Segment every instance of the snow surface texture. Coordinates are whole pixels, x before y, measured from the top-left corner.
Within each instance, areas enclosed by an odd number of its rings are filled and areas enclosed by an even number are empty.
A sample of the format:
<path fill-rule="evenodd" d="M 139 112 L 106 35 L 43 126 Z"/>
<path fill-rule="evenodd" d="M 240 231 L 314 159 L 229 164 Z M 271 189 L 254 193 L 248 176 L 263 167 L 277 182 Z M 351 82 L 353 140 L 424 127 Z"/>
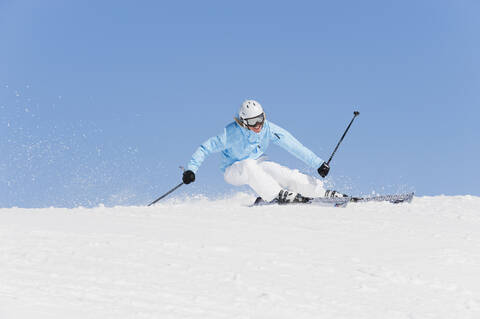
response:
<path fill-rule="evenodd" d="M 416 197 L 411 204 L 369 203 L 351 204 L 346 208 L 294 206 L 245 207 L 255 199 L 249 194 L 239 194 L 221 201 L 198 198 L 189 201 L 172 199 L 151 207 L 104 207 L 92 208 L 0 209 L 0 318 L 237 318 L 480 318 L 480 197 L 469 196 L 447 197 Z"/>

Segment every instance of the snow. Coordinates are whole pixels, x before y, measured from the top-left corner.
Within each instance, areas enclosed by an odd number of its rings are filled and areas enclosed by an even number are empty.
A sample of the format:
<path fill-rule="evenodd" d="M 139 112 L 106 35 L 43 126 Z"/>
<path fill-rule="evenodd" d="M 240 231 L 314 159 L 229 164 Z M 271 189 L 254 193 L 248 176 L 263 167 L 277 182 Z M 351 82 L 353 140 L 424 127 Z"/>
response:
<path fill-rule="evenodd" d="M 351 204 L 346 208 L 310 206 L 282 206 L 246 207 L 255 199 L 252 195 L 241 193 L 225 199 L 211 200 L 205 198 L 171 199 L 152 207 L 44 208 L 40 209 L 0 208 L 0 319 L 38 318 L 350 318 L 480 318 L 480 197 L 470 196 L 415 197 L 411 204 L 367 203 Z"/>

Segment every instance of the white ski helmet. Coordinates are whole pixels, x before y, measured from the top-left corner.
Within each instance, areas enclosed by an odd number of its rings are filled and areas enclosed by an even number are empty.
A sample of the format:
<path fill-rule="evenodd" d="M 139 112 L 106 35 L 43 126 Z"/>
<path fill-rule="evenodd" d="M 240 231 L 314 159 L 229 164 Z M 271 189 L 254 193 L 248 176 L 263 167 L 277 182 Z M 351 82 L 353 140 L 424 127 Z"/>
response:
<path fill-rule="evenodd" d="M 242 104 L 239 111 L 239 118 L 242 123 L 247 126 L 254 126 L 247 120 L 252 120 L 258 118 L 262 118 L 263 116 L 262 123 L 265 118 L 265 115 L 263 109 L 261 105 L 258 101 L 252 100 L 247 100 L 242 103 Z"/>

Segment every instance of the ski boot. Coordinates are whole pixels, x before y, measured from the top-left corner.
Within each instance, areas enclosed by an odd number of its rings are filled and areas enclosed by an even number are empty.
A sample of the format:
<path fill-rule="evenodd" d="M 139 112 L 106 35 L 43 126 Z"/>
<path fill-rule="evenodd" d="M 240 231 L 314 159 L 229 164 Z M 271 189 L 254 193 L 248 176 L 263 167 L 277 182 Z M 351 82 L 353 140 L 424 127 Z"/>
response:
<path fill-rule="evenodd" d="M 349 195 L 343 194 L 338 192 L 334 190 L 326 190 L 325 195 L 323 195 L 327 198 L 338 198 L 349 197 Z M 351 197 L 350 195 L 350 202 L 357 202 L 361 200 L 363 199 L 359 197 Z"/>
<path fill-rule="evenodd" d="M 348 197 L 348 195 L 340 193 L 334 190 L 326 190 L 324 196 L 324 197 L 329 198 L 337 198 Z"/>
<path fill-rule="evenodd" d="M 276 202 L 281 205 L 285 204 L 294 203 L 308 203 L 311 199 L 312 198 L 305 197 L 298 193 L 290 192 L 287 190 L 281 190 L 278 195 L 273 201 Z"/>

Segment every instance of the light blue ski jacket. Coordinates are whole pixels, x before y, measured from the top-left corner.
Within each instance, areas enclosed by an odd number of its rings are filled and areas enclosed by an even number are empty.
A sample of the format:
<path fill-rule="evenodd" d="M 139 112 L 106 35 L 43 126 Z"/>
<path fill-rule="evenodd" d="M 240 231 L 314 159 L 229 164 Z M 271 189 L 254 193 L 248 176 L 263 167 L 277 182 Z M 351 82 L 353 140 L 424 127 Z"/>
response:
<path fill-rule="evenodd" d="M 324 162 L 310 150 L 304 146 L 287 131 L 271 122 L 265 120 L 262 130 L 258 134 L 252 131 L 242 127 L 237 122 L 233 122 L 227 125 L 222 133 L 209 139 L 200 145 L 193 155 L 187 167 L 190 170 L 196 173 L 206 157 L 213 153 L 222 152 L 222 171 L 234 163 L 246 159 L 257 159 L 264 154 L 271 142 L 272 143 L 280 146 L 313 168 L 318 168 Z"/>

